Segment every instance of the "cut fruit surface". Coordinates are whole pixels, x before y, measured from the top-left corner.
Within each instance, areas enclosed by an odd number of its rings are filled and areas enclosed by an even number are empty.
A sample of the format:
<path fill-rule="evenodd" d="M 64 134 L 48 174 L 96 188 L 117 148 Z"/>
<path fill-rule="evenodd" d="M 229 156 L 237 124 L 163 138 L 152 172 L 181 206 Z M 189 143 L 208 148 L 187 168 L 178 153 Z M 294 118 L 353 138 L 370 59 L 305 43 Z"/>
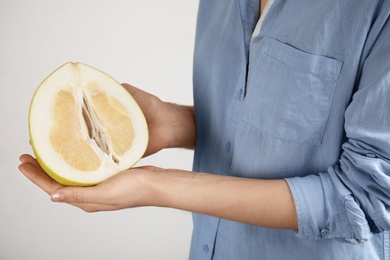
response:
<path fill-rule="evenodd" d="M 119 83 L 103 72 L 84 64 L 71 62 L 65 64 L 56 70 L 43 81 L 35 92 L 30 106 L 29 117 L 29 126 L 30 138 L 34 153 L 41 167 L 55 180 L 65 185 L 73 185 L 86 186 L 96 184 L 113 175 L 134 165 L 143 155 L 146 149 L 148 141 L 148 128 L 143 113 L 134 99 Z"/>

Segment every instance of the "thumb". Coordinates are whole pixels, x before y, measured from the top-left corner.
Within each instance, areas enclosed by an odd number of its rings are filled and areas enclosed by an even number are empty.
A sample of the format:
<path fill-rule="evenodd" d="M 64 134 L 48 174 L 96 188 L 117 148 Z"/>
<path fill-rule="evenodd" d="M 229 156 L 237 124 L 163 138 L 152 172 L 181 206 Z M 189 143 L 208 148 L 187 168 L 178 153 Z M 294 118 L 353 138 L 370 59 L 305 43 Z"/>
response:
<path fill-rule="evenodd" d="M 83 193 L 76 190 L 74 190 L 67 188 L 69 189 L 61 189 L 57 190 L 51 194 L 51 199 L 53 202 L 57 202 L 76 203 L 85 203 L 85 199 Z"/>
<path fill-rule="evenodd" d="M 99 211 L 114 210 L 118 208 L 116 206 L 106 202 L 110 200 L 105 197 L 103 191 L 97 189 L 97 186 L 90 187 L 67 187 L 61 188 L 55 191 L 51 195 L 51 200 L 54 202 L 60 202 L 69 204 L 77 207 L 87 212 L 95 212 Z"/>
<path fill-rule="evenodd" d="M 138 88 L 137 88 L 134 86 L 127 83 L 122 83 L 121 85 L 132 95 L 134 96 L 135 95 L 139 92 L 142 91 Z"/>
<path fill-rule="evenodd" d="M 51 195 L 51 200 L 54 202 L 78 203 L 76 204 L 90 203 L 96 201 L 96 195 L 95 197 L 96 192 L 95 192 L 93 187 L 64 187 L 54 191 Z"/>

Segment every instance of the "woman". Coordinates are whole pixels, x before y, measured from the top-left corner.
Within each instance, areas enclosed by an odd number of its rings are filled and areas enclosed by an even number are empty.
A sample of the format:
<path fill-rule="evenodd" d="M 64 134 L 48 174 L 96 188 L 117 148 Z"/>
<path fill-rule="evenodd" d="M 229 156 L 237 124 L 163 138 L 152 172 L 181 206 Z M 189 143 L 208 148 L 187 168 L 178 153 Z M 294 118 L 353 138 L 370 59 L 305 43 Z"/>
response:
<path fill-rule="evenodd" d="M 176 208 L 194 212 L 194 226 L 190 259 L 390 259 L 389 239 L 390 219 L 387 209 L 390 205 L 390 133 L 390 58 L 390 1 L 345 1 L 335 0 L 319 1 L 297 0 L 292 1 L 270 0 L 259 17 L 259 9 L 265 4 L 256 0 L 227 0 L 201 1 L 199 6 L 194 61 L 194 108 L 166 103 L 128 84 L 123 84 L 139 103 L 147 118 L 150 130 L 150 142 L 146 156 L 168 147 L 196 148 L 193 172 L 145 167 L 131 169 L 119 174 L 94 187 L 63 187 L 49 178 L 30 155 L 22 155 L 20 170 L 31 180 L 51 195 L 53 201 L 70 203 L 89 212 L 150 205 Z"/>

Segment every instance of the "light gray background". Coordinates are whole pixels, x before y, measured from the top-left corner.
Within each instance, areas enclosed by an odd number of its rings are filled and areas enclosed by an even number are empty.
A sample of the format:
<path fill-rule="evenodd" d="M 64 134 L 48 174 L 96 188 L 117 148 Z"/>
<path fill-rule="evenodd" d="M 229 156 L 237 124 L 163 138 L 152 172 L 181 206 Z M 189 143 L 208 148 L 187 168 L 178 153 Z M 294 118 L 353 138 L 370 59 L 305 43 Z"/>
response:
<path fill-rule="evenodd" d="M 0 165 L 0 260 L 93 259 L 187 259 L 192 228 L 191 213 L 155 207 L 130 209 L 120 211 L 88 214 L 69 205 L 52 203 L 46 194 L 26 179 L 17 169 L 19 154 L 30 152 L 27 121 L 30 100 L 36 88 L 47 75 L 67 61 L 78 61 L 86 63 L 104 71 L 121 82 L 128 82 L 158 96 L 164 100 L 188 105 L 192 105 L 192 60 L 197 4 L 196 0 L 151 0 L 145 1 L 133 0 L 0 0 Z M 172 149 L 142 160 L 139 165 L 153 165 L 169 168 L 191 169 L 193 152 L 186 150 Z"/>

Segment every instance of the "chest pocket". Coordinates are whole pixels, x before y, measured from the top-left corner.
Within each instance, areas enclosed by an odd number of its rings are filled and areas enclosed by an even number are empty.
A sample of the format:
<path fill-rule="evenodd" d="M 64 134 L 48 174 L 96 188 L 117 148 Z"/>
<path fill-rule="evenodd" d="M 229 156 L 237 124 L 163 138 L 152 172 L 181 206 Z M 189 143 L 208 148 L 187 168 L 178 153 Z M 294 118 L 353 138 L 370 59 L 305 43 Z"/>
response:
<path fill-rule="evenodd" d="M 245 99 L 244 121 L 260 131 L 273 137 L 296 143 L 315 145 L 321 143 L 326 124 L 328 119 L 337 81 L 342 65 L 341 61 L 326 57 L 312 54 L 302 51 L 279 41 L 268 37 L 265 41 L 260 54 L 249 69 L 247 92 Z"/>

